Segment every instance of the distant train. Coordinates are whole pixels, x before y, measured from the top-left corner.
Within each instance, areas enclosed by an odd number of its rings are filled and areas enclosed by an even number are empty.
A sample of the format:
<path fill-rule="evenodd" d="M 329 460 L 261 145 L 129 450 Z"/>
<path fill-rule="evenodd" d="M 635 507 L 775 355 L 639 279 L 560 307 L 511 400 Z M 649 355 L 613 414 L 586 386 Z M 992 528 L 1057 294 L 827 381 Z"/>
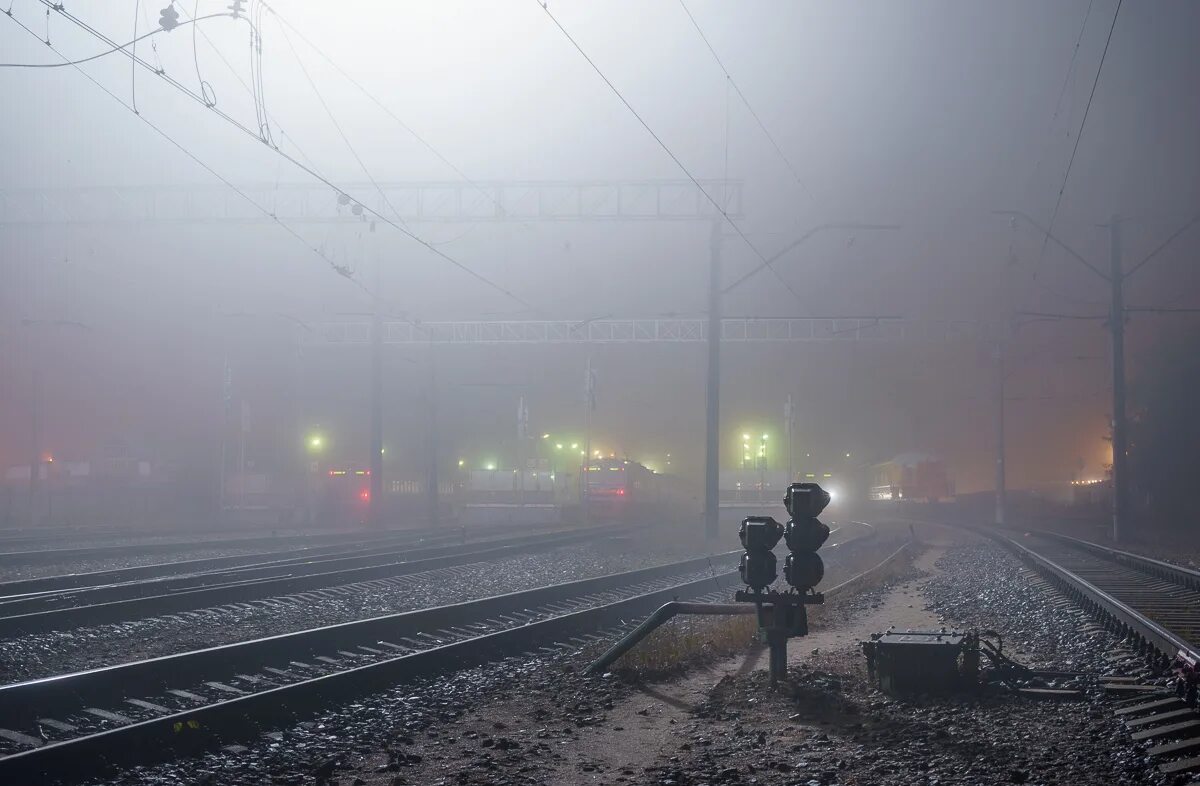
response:
<path fill-rule="evenodd" d="M 698 491 L 677 476 L 656 473 L 638 462 L 624 459 L 610 458 L 592 460 L 586 469 L 584 500 L 588 507 L 588 514 L 592 519 L 613 520 L 640 520 L 656 518 L 675 518 L 699 511 Z"/>
<path fill-rule="evenodd" d="M 370 513 L 370 470 L 360 469 L 328 469 L 320 478 L 316 509 L 317 520 L 328 526 L 353 526 L 363 524 L 367 521 Z"/>
<path fill-rule="evenodd" d="M 890 461 L 875 465 L 871 469 L 869 497 L 872 501 L 919 502 L 936 502 L 950 500 L 954 495 L 954 487 L 943 460 L 932 455 L 911 452 L 898 455 Z"/>

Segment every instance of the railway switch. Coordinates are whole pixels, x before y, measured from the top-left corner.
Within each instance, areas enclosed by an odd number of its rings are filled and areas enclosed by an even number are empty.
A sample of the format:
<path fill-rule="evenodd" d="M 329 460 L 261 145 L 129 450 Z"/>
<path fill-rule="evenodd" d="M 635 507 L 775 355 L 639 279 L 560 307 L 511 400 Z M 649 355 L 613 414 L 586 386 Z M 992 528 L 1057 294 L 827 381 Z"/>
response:
<path fill-rule="evenodd" d="M 815 518 L 829 503 L 830 495 L 816 483 L 796 483 L 788 488 L 784 501 L 791 518 L 785 527 L 770 517 L 753 516 L 744 519 L 739 530 L 739 537 L 745 550 L 738 569 L 749 590 L 735 593 L 735 600 L 755 604 L 759 627 L 759 637 L 769 645 L 771 682 L 775 684 L 786 675 L 786 643 L 789 638 L 808 635 L 806 605 L 823 603 L 823 596 L 812 589 L 823 579 L 824 565 L 816 552 L 829 536 L 829 528 Z M 782 592 L 770 588 L 777 578 L 777 560 L 772 550 L 782 537 L 790 552 L 785 562 L 784 577 L 792 589 Z"/>

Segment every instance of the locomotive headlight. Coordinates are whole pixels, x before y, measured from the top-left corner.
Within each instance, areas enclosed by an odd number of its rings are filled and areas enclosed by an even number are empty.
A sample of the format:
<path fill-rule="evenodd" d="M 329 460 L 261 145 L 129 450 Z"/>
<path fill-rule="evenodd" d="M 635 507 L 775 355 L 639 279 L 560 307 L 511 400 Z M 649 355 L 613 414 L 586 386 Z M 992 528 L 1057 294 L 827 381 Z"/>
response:
<path fill-rule="evenodd" d="M 830 488 L 826 490 L 829 496 L 831 503 L 835 503 L 839 501 L 840 495 L 840 491 L 835 488 Z"/>

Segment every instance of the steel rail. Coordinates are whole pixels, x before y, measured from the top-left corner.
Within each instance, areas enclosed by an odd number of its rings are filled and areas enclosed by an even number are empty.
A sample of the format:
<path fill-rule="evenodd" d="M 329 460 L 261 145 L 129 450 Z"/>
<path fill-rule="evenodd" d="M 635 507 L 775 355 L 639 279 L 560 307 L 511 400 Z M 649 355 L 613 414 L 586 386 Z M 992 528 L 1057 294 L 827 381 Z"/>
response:
<path fill-rule="evenodd" d="M 231 556 L 162 562 L 142 566 L 106 569 L 0 582 L 0 597 L 5 597 L 105 585 L 160 577 L 190 575 L 218 569 L 307 560 L 312 557 L 362 553 L 368 550 L 392 548 L 403 545 L 428 544 L 450 541 L 467 542 L 467 537 L 491 536 L 531 528 L 502 526 L 481 531 L 469 531 L 464 529 L 400 532 L 363 539 L 348 538 L 331 544 Z"/>
<path fill-rule="evenodd" d="M 1146 556 L 1061 534 L 1047 531 L 1031 530 L 1031 534 L 1069 544 L 1098 555 L 1115 562 L 1158 577 L 1189 589 L 1200 590 L 1200 571 L 1191 569 Z"/>
<path fill-rule="evenodd" d="M 1143 612 L 1128 605 L 1100 587 L 1034 549 L 1007 536 L 980 530 L 975 530 L 996 540 L 1009 548 L 1026 561 L 1032 564 L 1090 611 L 1098 612 L 1112 620 L 1119 630 L 1137 641 L 1141 654 L 1165 664 L 1181 653 L 1200 661 L 1200 648 L 1160 624 Z M 1082 541 L 1089 546 L 1101 549 L 1107 548 Z"/>
<path fill-rule="evenodd" d="M 269 579 L 331 572 L 477 551 L 493 547 L 523 544 L 538 544 L 563 539 L 571 540 L 619 530 L 598 528 L 562 530 L 462 544 L 415 547 L 410 544 L 399 544 L 340 554 L 303 557 L 255 564 L 183 576 L 170 576 L 133 582 L 106 584 L 84 588 L 53 591 L 0 598 L 0 619 L 16 615 L 183 591 Z"/>
<path fill-rule="evenodd" d="M 466 625 L 496 617 L 628 587 L 644 582 L 710 569 L 710 575 L 642 592 L 634 596 L 460 640 L 181 711 L 166 710 L 166 714 L 0 757 L 0 782 L 21 783 L 82 775 L 95 776 L 104 767 L 170 756 L 183 746 L 224 744 L 253 733 L 261 723 L 279 719 L 293 721 L 327 706 L 423 676 L 469 667 L 577 635 L 587 635 L 648 612 L 665 600 L 702 595 L 733 586 L 737 571 L 716 572 L 716 566 L 730 564 L 740 551 L 572 582 L 463 603 L 360 621 L 0 687 L 0 721 L 7 729 L 27 727 L 52 714 L 105 704 L 112 706 L 124 700 L 133 685 L 139 694 L 164 691 L 186 673 L 189 686 L 248 670 L 252 673 L 274 658 L 293 665 L 304 653 L 332 647 L 342 654 L 356 643 L 388 646 L 384 639 Z"/>
<path fill-rule="evenodd" d="M 258 580 L 236 581 L 210 586 L 151 595 L 0 617 L 0 637 L 68 629 L 81 626 L 111 623 L 291 594 L 334 586 L 414 574 L 430 570 L 524 554 L 537 549 L 550 548 L 595 538 L 607 532 L 587 531 L 534 542 L 525 541 L 512 545 L 468 544 L 468 548 L 443 555 L 389 562 L 379 565 L 330 570 L 304 575 L 288 575 Z"/>
<path fill-rule="evenodd" d="M 41 549 L 4 552 L 0 553 L 0 566 L 27 565 L 126 556 L 137 554 L 153 554 L 210 548 L 229 548 L 310 543 L 316 545 L 344 543 L 358 535 L 363 542 L 377 540 L 381 537 L 403 537 L 412 536 L 416 538 L 436 532 L 436 530 L 422 529 L 418 530 L 393 530 L 386 534 L 380 533 L 374 536 L 365 532 L 331 533 L 319 535 L 306 535 L 238 538 L 133 544 L 55 549 Z"/>

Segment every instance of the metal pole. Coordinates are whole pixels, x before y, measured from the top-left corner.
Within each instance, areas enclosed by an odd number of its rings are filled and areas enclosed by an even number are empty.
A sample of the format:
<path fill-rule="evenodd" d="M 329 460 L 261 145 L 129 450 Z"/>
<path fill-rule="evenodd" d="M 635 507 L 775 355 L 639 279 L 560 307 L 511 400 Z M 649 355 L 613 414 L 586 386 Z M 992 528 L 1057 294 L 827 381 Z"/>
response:
<path fill-rule="evenodd" d="M 1110 277 L 1112 289 L 1111 311 L 1110 315 L 1112 366 L 1112 446 L 1113 450 L 1112 471 L 1113 516 L 1112 537 L 1115 542 L 1120 542 L 1127 536 L 1125 530 L 1128 512 L 1127 487 L 1127 451 L 1124 340 L 1123 272 L 1121 253 L 1120 219 L 1114 214 L 1109 225 L 1110 233 Z"/>
<path fill-rule="evenodd" d="M 705 476 L 705 535 L 710 540 L 716 540 L 719 530 L 719 425 L 721 310 L 721 222 L 714 218 L 711 230 L 707 349 Z"/>
<path fill-rule="evenodd" d="M 794 436 L 793 432 L 794 414 L 794 407 L 792 394 L 788 393 L 785 405 L 785 433 L 788 445 L 787 451 L 788 475 L 787 483 L 791 485 L 795 480 L 794 457 Z"/>
<path fill-rule="evenodd" d="M 585 527 L 590 524 L 590 508 L 588 491 L 590 483 L 591 443 L 591 415 L 594 398 L 593 381 L 590 354 L 586 360 L 585 377 L 585 440 L 583 461 L 581 465 L 580 478 L 580 495 L 582 507 L 582 519 Z"/>
<path fill-rule="evenodd" d="M 371 413 L 369 505 L 369 524 L 377 528 L 382 526 L 383 466 L 383 385 L 382 376 L 383 324 L 381 310 L 382 259 L 377 256 L 375 268 L 375 283 L 373 297 L 373 314 L 371 326 Z"/>
<path fill-rule="evenodd" d="M 995 476 L 995 523 L 1002 527 L 1007 524 L 1006 507 L 1006 452 L 1005 429 L 1005 347 L 1002 339 L 996 343 L 994 351 L 996 411 L 995 426 L 996 457 Z"/>
<path fill-rule="evenodd" d="M 429 380 L 428 385 L 428 413 L 427 482 L 427 493 L 430 525 L 435 528 L 439 525 L 440 513 L 438 466 L 437 388 L 436 369 L 432 345 L 428 349 Z"/>
<path fill-rule="evenodd" d="M 33 357 L 32 396 L 31 452 L 29 494 L 29 518 L 31 527 L 37 527 L 39 522 L 39 498 L 40 470 L 42 465 L 41 450 L 41 406 L 42 390 L 39 358 Z"/>
<path fill-rule="evenodd" d="M 226 480 L 228 424 L 231 398 L 231 371 L 227 355 L 223 358 L 222 379 L 222 411 L 220 433 L 220 461 L 218 471 L 218 519 L 223 520 L 225 515 L 226 501 Z"/>

